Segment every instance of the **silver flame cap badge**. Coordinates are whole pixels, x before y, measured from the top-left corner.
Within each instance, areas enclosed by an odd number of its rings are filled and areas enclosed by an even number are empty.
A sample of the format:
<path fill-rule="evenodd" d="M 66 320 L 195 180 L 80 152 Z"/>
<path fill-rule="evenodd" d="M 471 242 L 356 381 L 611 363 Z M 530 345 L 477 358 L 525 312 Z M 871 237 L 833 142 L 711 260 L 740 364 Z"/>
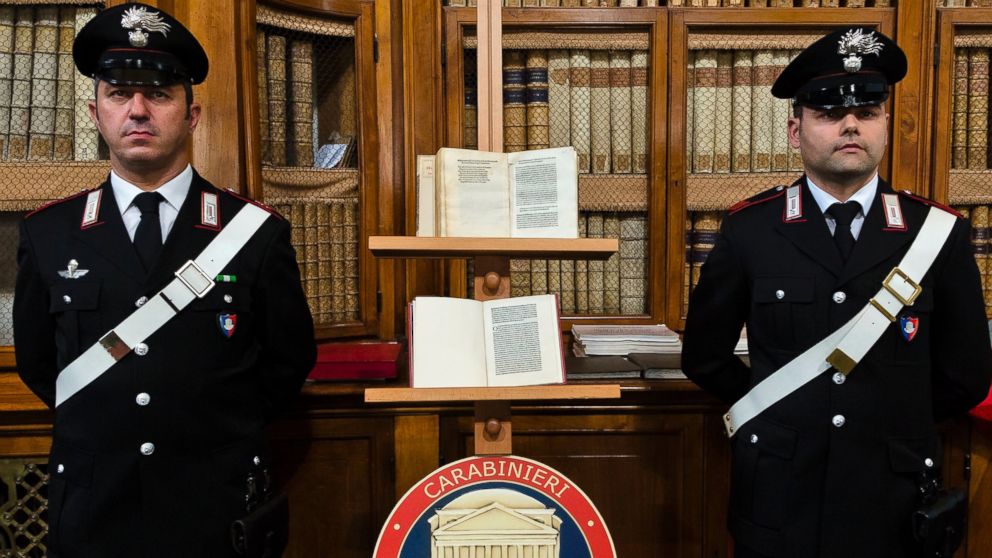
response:
<path fill-rule="evenodd" d="M 878 56 L 883 48 L 883 44 L 877 40 L 873 31 L 866 32 L 861 28 L 850 30 L 842 36 L 838 43 L 838 53 L 846 56 L 843 60 L 843 64 L 845 71 L 852 73 L 860 71 L 862 63 L 862 59 L 861 55 L 873 54 Z"/>
<path fill-rule="evenodd" d="M 139 6 L 135 6 L 125 11 L 122 16 L 121 24 L 124 29 L 129 31 L 129 41 L 132 46 L 140 48 L 147 46 L 149 36 L 149 32 L 159 32 L 165 37 L 170 29 L 170 25 L 164 21 L 159 12 L 148 12 L 145 7 Z"/>

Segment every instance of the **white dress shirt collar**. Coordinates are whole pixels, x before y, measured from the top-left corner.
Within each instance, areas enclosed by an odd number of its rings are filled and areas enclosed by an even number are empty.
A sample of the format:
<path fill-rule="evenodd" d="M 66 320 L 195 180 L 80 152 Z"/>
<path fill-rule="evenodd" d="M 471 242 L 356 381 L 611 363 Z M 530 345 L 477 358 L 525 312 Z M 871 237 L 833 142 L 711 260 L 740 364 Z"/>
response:
<path fill-rule="evenodd" d="M 861 217 L 865 216 L 869 212 L 876 194 L 879 179 L 877 172 L 871 179 L 854 194 L 850 197 L 848 201 L 854 201 L 858 202 L 862 210 Z M 810 188 L 810 191 L 822 213 L 827 215 L 826 211 L 833 203 L 842 203 L 832 195 L 818 186 L 807 176 L 807 182 Z"/>
<path fill-rule="evenodd" d="M 184 170 L 175 177 L 154 190 L 160 193 L 174 210 L 178 212 L 186 198 L 192 182 L 193 174 L 192 166 L 188 164 Z M 144 191 L 125 180 L 112 170 L 110 174 L 110 181 L 119 210 L 123 214 L 131 205 L 135 197 Z"/>

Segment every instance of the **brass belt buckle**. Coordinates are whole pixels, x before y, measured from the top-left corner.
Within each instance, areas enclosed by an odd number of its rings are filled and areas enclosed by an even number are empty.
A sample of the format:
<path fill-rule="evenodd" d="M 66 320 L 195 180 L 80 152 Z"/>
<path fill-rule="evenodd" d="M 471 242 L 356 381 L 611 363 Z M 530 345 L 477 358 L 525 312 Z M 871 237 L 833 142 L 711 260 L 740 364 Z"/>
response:
<path fill-rule="evenodd" d="M 911 306 L 922 291 L 920 285 L 913 280 L 901 270 L 897 267 L 894 267 L 883 281 L 882 286 L 891 294 L 905 306 Z M 897 276 L 903 280 L 908 285 L 913 288 L 913 293 L 907 297 L 903 297 L 900 292 L 891 285 L 892 280 Z"/>

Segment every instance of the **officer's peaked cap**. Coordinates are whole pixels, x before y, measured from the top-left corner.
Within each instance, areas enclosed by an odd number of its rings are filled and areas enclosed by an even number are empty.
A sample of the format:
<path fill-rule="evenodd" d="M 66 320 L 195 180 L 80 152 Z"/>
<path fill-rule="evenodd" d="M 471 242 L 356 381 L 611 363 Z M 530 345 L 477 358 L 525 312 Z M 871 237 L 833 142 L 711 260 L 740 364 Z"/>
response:
<path fill-rule="evenodd" d="M 207 77 L 208 59 L 201 45 L 189 30 L 169 14 L 156 8 L 141 3 L 128 3 L 102 10 L 80 30 L 73 43 L 73 57 L 77 68 L 82 74 L 118 85 L 166 85 L 182 82 L 199 84 Z"/>
<path fill-rule="evenodd" d="M 781 73 L 772 87 L 772 95 L 778 98 L 791 99 L 796 104 L 822 108 L 851 107 L 881 104 L 888 98 L 889 87 L 904 78 L 907 70 L 907 60 L 904 53 L 895 42 L 876 30 L 865 28 L 854 27 L 837 30 L 819 39 L 800 53 Z"/>

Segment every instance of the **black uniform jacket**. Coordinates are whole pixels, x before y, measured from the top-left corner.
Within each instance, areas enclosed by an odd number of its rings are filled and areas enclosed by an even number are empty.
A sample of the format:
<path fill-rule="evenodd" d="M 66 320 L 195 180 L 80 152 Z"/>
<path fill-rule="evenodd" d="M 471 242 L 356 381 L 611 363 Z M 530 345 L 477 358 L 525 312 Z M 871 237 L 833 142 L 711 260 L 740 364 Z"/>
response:
<path fill-rule="evenodd" d="M 219 282 L 206 296 L 193 302 L 145 341 L 149 349 L 144 357 L 132 352 L 57 408 L 49 464 L 49 557 L 221 557 L 231 555 L 230 521 L 245 514 L 246 478 L 257 455 L 265 466 L 263 426 L 298 392 L 315 359 L 312 321 L 301 285 L 287 221 L 272 214 L 222 273 L 235 276 L 236 282 Z M 217 194 L 221 228 L 247 201 L 219 190 L 197 175 L 167 239 L 156 267 L 146 274 L 124 227 L 109 181 L 104 183 L 98 223 L 81 229 L 85 193 L 30 214 L 21 225 L 14 316 L 16 359 L 21 378 L 47 405 L 54 406 L 57 373 L 135 310 L 138 299 L 156 294 L 183 263 L 196 257 L 218 233 L 200 222 L 202 192 Z M 87 273 L 73 280 L 59 275 L 71 258 Z M 235 316 L 235 329 L 228 338 L 219 327 L 221 313 Z M 151 455 L 142 454 L 142 444 L 154 444 Z"/>
<path fill-rule="evenodd" d="M 737 544 L 768 555 L 793 558 L 881 558 L 911 556 L 910 516 L 916 503 L 917 482 L 929 459 L 939 468 L 941 450 L 934 422 L 972 407 L 988 393 L 992 364 L 979 274 L 970 248 L 968 223 L 960 218 L 922 283 L 922 294 L 899 315 L 918 318 L 918 331 L 911 341 L 903 337 L 897 319 L 847 378 L 829 370 L 744 425 L 732 439 L 732 474 L 729 526 Z M 823 216 L 802 177 L 802 218 L 785 222 L 785 188 L 764 192 L 728 215 L 691 298 L 684 337 L 683 369 L 691 380 L 731 404 L 752 387 L 852 318 L 871 298 L 914 240 L 931 206 L 928 202 L 906 195 L 899 195 L 906 226 L 903 230 L 886 226 L 881 195 L 893 190 L 882 180 L 849 260 L 844 264 Z M 746 322 L 751 366 L 747 366 L 731 353 Z"/>

